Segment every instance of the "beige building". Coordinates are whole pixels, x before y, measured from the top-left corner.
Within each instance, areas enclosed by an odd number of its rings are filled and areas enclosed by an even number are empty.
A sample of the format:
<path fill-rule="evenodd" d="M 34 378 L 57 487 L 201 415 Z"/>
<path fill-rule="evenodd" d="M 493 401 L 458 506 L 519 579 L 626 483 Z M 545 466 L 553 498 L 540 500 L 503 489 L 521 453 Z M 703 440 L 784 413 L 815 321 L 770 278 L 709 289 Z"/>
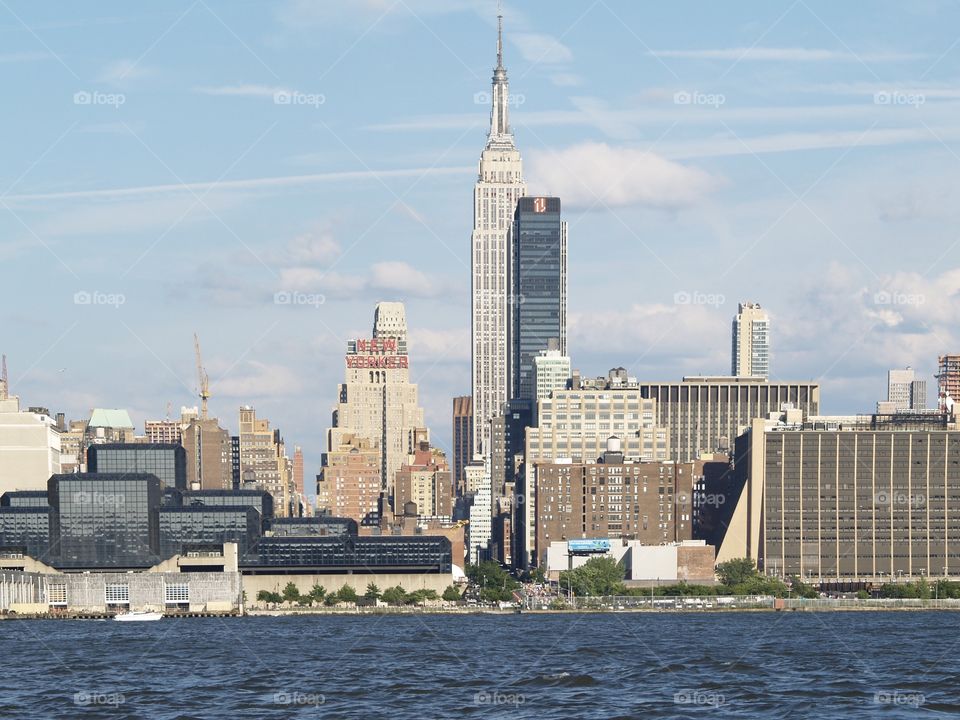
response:
<path fill-rule="evenodd" d="M 416 446 L 416 432 L 424 428 L 424 413 L 418 402 L 418 386 L 410 382 L 405 311 L 402 303 L 382 302 L 377 304 L 374 316 L 373 338 L 348 340 L 345 361 L 345 382 L 338 387 L 339 401 L 333 413 L 333 426 L 328 430 L 327 443 L 328 450 L 334 450 L 343 445 L 345 436 L 358 436 L 373 441 L 380 453 L 381 482 L 388 495 L 393 497 L 393 483 L 396 473 Z"/>
<path fill-rule="evenodd" d="M 770 330 L 770 322 L 767 314 L 758 303 L 747 302 L 739 304 L 738 313 L 732 322 L 732 362 L 731 373 L 735 376 L 749 376 L 767 378 L 769 374 Z"/>
<path fill-rule="evenodd" d="M 395 506 L 402 512 L 409 501 L 415 503 L 418 515 L 435 516 L 451 516 L 453 508 L 451 473 L 443 452 L 434 448 L 430 448 L 428 443 L 423 443 L 408 459 L 398 472 L 395 481 Z"/>
<path fill-rule="evenodd" d="M 230 432 L 220 427 L 217 418 L 201 419 L 197 417 L 190 417 L 182 434 L 182 443 L 186 451 L 187 465 L 187 487 L 193 489 L 228 489 L 232 487 L 232 463 L 231 459 L 232 447 Z"/>
<path fill-rule="evenodd" d="M 270 428 L 269 419 L 257 418 L 255 409 L 251 406 L 242 406 L 239 411 L 240 463 L 240 474 L 242 483 L 255 482 L 258 487 L 270 493 L 274 499 L 274 513 L 280 517 L 287 517 L 291 511 L 291 503 L 295 494 L 293 483 L 293 464 L 287 456 L 284 442 L 278 430 Z"/>
<path fill-rule="evenodd" d="M 60 433 L 53 419 L 48 416 L 21 410 L 19 398 L 15 396 L 7 396 L 4 386 L 0 400 L 0 493 L 15 490 L 46 490 L 47 482 L 51 475 L 61 472 L 61 456 Z"/>
<path fill-rule="evenodd" d="M 378 445 L 369 439 L 349 434 L 343 434 L 338 448 L 325 454 L 317 485 L 317 511 L 338 517 L 353 518 L 361 525 L 377 524 L 379 517 L 379 501 L 382 489 L 381 472 L 381 456 Z"/>

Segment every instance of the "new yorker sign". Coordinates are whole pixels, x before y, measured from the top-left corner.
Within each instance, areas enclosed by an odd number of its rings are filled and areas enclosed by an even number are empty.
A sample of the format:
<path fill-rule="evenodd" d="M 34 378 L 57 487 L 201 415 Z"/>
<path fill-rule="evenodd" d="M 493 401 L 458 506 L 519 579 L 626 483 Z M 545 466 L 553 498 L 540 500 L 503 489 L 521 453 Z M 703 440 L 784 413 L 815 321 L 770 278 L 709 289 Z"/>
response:
<path fill-rule="evenodd" d="M 408 356 L 404 354 L 397 354 L 398 344 L 395 338 L 356 339 L 352 344 L 355 348 L 351 347 L 346 356 L 346 364 L 348 368 L 395 369 L 408 368 Z"/>

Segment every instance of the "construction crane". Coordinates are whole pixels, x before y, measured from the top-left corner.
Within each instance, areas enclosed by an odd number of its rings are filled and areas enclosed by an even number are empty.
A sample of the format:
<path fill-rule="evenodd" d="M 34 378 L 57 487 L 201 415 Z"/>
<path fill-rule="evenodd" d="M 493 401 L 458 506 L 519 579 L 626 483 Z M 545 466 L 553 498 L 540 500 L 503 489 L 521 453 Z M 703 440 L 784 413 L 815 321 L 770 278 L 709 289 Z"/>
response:
<path fill-rule="evenodd" d="M 202 363 L 200 347 L 198 335 L 194 334 L 195 345 L 196 363 L 199 387 L 199 396 L 201 400 L 201 418 L 205 420 L 208 418 L 208 400 L 210 396 L 209 385 L 209 378 L 203 367 Z"/>

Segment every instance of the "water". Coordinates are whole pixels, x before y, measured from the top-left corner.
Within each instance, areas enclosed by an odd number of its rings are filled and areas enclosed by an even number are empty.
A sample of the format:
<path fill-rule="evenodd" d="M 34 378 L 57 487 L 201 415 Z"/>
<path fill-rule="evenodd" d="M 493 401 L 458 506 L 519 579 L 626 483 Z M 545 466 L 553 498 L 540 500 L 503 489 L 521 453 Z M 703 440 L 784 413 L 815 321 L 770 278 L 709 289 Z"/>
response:
<path fill-rule="evenodd" d="M 3 660 L 0 718 L 382 718 L 619 718 L 684 717 L 740 718 L 960 716 L 960 612 L 739 613 L 681 614 L 628 613 L 567 615 L 381 616 L 183 619 L 146 623 L 75 621 L 0 621 L 0 656 Z"/>

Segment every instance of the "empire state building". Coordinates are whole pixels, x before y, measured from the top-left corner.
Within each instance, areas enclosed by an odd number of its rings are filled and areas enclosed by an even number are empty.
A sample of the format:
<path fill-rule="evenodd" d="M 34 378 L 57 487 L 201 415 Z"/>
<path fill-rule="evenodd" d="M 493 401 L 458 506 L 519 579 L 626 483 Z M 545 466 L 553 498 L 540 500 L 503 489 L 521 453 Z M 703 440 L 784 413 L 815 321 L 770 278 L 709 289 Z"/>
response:
<path fill-rule="evenodd" d="M 474 451 L 488 453 L 490 420 L 499 414 L 503 404 L 509 399 L 507 327 L 510 316 L 508 278 L 509 248 L 508 234 L 519 198 L 527 194 L 522 175 L 522 160 L 509 125 L 508 107 L 510 99 L 507 72 L 503 65 L 502 30 L 502 17 L 498 17 L 497 62 L 492 79 L 490 127 L 486 145 L 480 157 L 478 178 L 474 189 L 474 226 L 471 239 L 472 299 L 472 384 L 474 423 Z"/>

